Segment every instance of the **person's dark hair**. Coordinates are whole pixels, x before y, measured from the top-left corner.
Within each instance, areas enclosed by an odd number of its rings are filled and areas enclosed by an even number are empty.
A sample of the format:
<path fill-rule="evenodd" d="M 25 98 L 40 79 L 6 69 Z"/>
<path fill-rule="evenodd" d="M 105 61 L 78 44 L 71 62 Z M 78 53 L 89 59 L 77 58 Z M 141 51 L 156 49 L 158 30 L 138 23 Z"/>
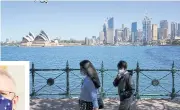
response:
<path fill-rule="evenodd" d="M 125 68 L 123 69 L 127 69 L 127 62 L 122 60 L 118 62 L 120 63 L 117 64 L 117 68 L 120 69 Z"/>
<path fill-rule="evenodd" d="M 80 68 L 81 66 L 82 70 L 83 68 L 86 73 L 84 73 L 88 75 L 86 76 L 89 76 L 93 82 L 96 88 L 99 88 L 100 87 L 100 83 L 99 79 L 98 74 L 95 69 L 92 63 L 88 60 L 84 60 L 80 62 Z"/>

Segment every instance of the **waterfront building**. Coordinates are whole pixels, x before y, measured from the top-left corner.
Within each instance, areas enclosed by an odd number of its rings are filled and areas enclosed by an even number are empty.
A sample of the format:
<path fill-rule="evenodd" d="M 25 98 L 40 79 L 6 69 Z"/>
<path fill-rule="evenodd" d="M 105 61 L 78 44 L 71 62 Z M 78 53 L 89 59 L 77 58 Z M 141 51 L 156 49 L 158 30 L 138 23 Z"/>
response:
<path fill-rule="evenodd" d="M 39 34 L 35 37 L 34 36 L 30 31 L 29 34 L 22 38 L 21 45 L 22 46 L 38 46 L 42 47 L 47 46 L 57 46 L 60 44 L 55 40 L 50 40 L 47 34 L 42 30 L 41 30 Z"/>
<path fill-rule="evenodd" d="M 138 31 L 137 38 L 137 42 L 141 42 L 142 44 L 143 40 L 143 32 L 140 28 Z"/>
<path fill-rule="evenodd" d="M 131 40 L 132 42 L 136 42 L 137 40 L 137 22 L 133 22 L 131 26 Z"/>
<path fill-rule="evenodd" d="M 158 33 L 157 24 L 153 24 L 152 27 L 152 39 L 153 41 L 157 41 L 158 39 Z"/>
<path fill-rule="evenodd" d="M 102 44 L 103 44 L 104 38 L 104 32 L 102 31 L 100 32 L 99 33 L 99 43 Z"/>
<path fill-rule="evenodd" d="M 104 37 L 104 41 L 103 42 L 105 45 L 107 42 L 107 22 L 106 20 L 103 26 Z"/>
<path fill-rule="evenodd" d="M 85 45 L 89 45 L 89 41 L 87 40 L 89 40 L 86 36 L 85 39 Z"/>
<path fill-rule="evenodd" d="M 106 38 L 107 38 L 106 41 L 107 44 L 114 44 L 114 18 L 112 17 L 108 19 L 107 18 L 108 29 L 107 27 L 106 34 L 107 35 Z"/>
<path fill-rule="evenodd" d="M 143 25 L 143 43 L 145 44 L 151 41 L 152 40 L 151 31 L 151 18 L 148 17 L 148 16 L 144 16 L 146 17 L 144 18 L 142 23 Z"/>
<path fill-rule="evenodd" d="M 130 32 L 129 28 L 125 27 L 121 36 L 123 36 L 122 39 L 124 42 L 128 42 L 130 40 L 129 36 L 130 38 Z"/>
<path fill-rule="evenodd" d="M 180 37 L 180 23 L 178 23 L 178 35 L 176 36 Z"/>
<path fill-rule="evenodd" d="M 168 37 L 168 21 L 166 20 L 161 20 L 160 23 L 160 35 L 161 41 L 163 39 L 167 39 Z"/>
<path fill-rule="evenodd" d="M 114 44 L 114 30 L 109 28 L 108 27 L 107 34 L 107 44 Z"/>
<path fill-rule="evenodd" d="M 171 23 L 171 39 L 175 39 L 176 35 L 177 37 L 176 31 L 177 33 L 176 29 L 177 31 L 176 24 L 178 23 L 172 22 Z"/>

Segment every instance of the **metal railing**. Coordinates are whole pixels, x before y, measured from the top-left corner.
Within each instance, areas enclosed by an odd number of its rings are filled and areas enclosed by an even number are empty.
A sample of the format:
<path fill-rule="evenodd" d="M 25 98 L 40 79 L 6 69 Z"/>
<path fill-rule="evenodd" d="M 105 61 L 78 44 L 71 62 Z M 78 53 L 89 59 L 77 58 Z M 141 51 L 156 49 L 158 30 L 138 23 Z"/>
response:
<path fill-rule="evenodd" d="M 31 92 L 30 96 L 32 97 L 45 96 L 50 95 L 70 97 L 74 95 L 79 95 L 80 93 L 80 88 L 82 79 L 83 79 L 80 74 L 79 74 L 74 73 L 74 71 L 78 71 L 78 73 L 80 72 L 80 69 L 73 69 L 69 67 L 69 64 L 67 60 L 66 67 L 63 69 L 36 69 L 34 64 L 32 62 L 32 66 L 30 70 L 31 81 L 30 79 Z M 138 62 L 137 63 L 136 68 L 131 70 L 134 74 L 133 76 L 136 81 L 135 86 L 135 95 L 137 99 L 141 98 L 142 97 L 169 97 L 172 99 L 179 96 L 180 90 L 180 69 L 176 69 L 173 61 L 172 68 L 168 69 L 141 69 Z M 104 66 L 103 61 L 100 69 L 96 69 L 99 74 L 99 75 L 101 82 L 100 94 L 104 97 L 110 95 L 114 96 L 118 95 L 116 88 L 114 88 L 112 83 L 114 78 L 118 74 L 113 73 L 117 73 L 117 69 L 105 69 Z M 51 87 L 53 86 L 57 88 L 50 90 L 52 91 L 48 91 L 49 89 L 42 90 L 46 87 Z M 149 94 L 146 90 L 151 87 L 155 88 L 151 90 L 150 90 Z M 48 75 L 44 73 L 45 72 L 51 72 Z M 55 72 L 61 72 L 54 75 Z M 149 73 L 142 73 L 144 72 L 151 72 Z M 162 84 L 166 82 L 165 86 Z M 146 95 L 142 93 L 145 91 Z M 140 82 L 144 80 L 146 81 L 144 82 Z M 149 80 L 151 81 L 147 81 L 146 78 Z M 152 73 L 154 72 L 159 72 L 157 73 Z M 165 81 L 165 78 L 169 78 L 167 79 Z M 142 88 L 145 87 L 144 89 L 139 89 Z M 76 90 L 77 88 L 76 92 L 72 92 Z M 43 73 L 40 74 L 40 72 L 43 72 Z M 152 93 L 156 93 L 157 94 L 152 94 Z M 75 80 L 75 82 L 71 81 Z M 162 92 L 164 93 L 163 94 L 159 94 L 162 93 Z M 166 92 L 168 93 L 164 94 L 165 92 Z M 159 87 L 159 89 L 156 88 Z M 59 80 L 57 79 L 60 78 Z M 64 91 L 62 92 L 59 91 Z"/>

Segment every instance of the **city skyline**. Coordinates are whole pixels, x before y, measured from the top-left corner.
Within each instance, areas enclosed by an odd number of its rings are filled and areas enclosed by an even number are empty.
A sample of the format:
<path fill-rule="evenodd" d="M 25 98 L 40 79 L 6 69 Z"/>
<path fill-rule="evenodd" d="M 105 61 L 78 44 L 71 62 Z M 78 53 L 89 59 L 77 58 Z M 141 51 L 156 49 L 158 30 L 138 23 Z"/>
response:
<path fill-rule="evenodd" d="M 5 41 L 6 38 L 10 38 L 14 40 L 20 40 L 29 32 L 35 32 L 32 34 L 36 35 L 40 30 L 44 30 L 48 35 L 52 39 L 57 37 L 61 37 L 61 39 L 68 39 L 73 38 L 78 40 L 82 40 L 86 37 L 98 36 L 100 31 L 102 31 L 104 22 L 107 17 L 114 17 L 114 29 L 120 29 L 124 23 L 124 27 L 127 27 L 131 29 L 132 22 L 137 22 L 137 29 L 142 29 L 142 21 L 144 18 L 146 10 L 149 16 L 152 20 L 151 24 L 157 24 L 158 28 L 161 20 L 168 20 L 168 27 L 171 27 L 171 22 L 175 22 L 180 23 L 180 15 L 176 14 L 179 8 L 180 2 L 124 2 L 120 1 L 116 2 L 48 2 L 48 4 L 43 4 L 31 2 L 30 1 L 26 2 L 1 2 L 2 16 L 2 41 Z M 163 5 L 165 7 L 158 8 Z M 167 9 L 167 6 L 172 7 Z"/>

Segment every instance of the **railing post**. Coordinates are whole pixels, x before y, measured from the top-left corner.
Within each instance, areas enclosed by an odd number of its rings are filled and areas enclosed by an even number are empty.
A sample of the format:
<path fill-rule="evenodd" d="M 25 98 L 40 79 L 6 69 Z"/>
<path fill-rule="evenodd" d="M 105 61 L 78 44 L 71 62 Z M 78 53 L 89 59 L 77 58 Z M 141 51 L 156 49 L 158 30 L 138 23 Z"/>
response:
<path fill-rule="evenodd" d="M 105 96 L 104 91 L 104 86 L 103 81 L 104 83 L 103 79 L 104 81 L 104 65 L 102 60 L 101 68 L 100 73 L 101 71 L 101 96 L 104 97 Z"/>
<path fill-rule="evenodd" d="M 35 91 L 34 82 L 35 72 L 34 63 L 32 63 L 31 73 L 32 75 L 32 91 L 31 96 L 35 96 Z"/>
<path fill-rule="evenodd" d="M 175 86 L 174 82 L 174 79 L 176 71 L 175 67 L 174 66 L 174 62 L 173 60 L 172 68 L 171 73 L 172 71 L 172 90 L 171 99 L 174 99 L 176 94 L 175 93 L 175 89 L 174 84 Z"/>
<path fill-rule="evenodd" d="M 139 76 L 140 70 L 139 63 L 137 61 L 136 74 L 137 72 L 136 79 L 136 99 L 140 99 L 139 90 Z"/>
<path fill-rule="evenodd" d="M 69 97 L 70 96 L 69 89 L 69 70 L 70 72 L 69 68 L 69 64 L 67 60 L 66 65 L 66 96 Z"/>

